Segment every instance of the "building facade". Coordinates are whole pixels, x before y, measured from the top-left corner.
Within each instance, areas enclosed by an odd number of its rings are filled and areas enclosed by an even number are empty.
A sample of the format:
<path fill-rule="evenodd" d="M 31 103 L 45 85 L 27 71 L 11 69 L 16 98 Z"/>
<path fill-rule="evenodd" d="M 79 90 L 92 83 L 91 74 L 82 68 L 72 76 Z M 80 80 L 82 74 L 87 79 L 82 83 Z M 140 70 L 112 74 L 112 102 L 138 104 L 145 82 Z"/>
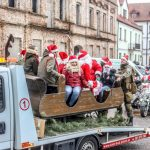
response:
<path fill-rule="evenodd" d="M 143 61 L 143 65 L 150 65 L 150 3 L 139 3 L 137 4 L 130 4 L 129 7 L 129 12 L 130 16 L 141 28 L 143 32 L 142 41 L 143 39 L 143 48 L 142 55 Z"/>
<path fill-rule="evenodd" d="M 142 51 L 142 31 L 140 27 L 133 21 L 130 19 L 128 9 L 128 5 L 127 0 L 118 0 L 118 16 L 117 20 L 118 30 L 117 38 L 118 38 L 117 46 L 118 54 L 118 58 L 120 58 L 126 54 L 128 54 L 131 61 L 135 61 L 140 63 L 140 64 L 142 63 L 142 59 L 141 55 Z"/>
<path fill-rule="evenodd" d="M 55 43 L 59 47 L 60 51 L 65 51 L 69 53 L 77 54 L 79 51 L 79 49 L 84 49 L 88 51 L 92 57 L 110 56 L 108 57 L 113 58 L 116 56 L 115 45 L 116 47 L 116 27 L 117 9 L 117 5 L 116 0 L 0 0 L 0 49 L 2 53 L 9 34 L 13 34 L 15 41 L 11 50 L 11 56 L 15 57 L 19 53 L 20 49 L 26 49 L 29 44 L 33 44 L 37 46 L 39 54 L 41 57 L 45 47 L 49 44 Z"/>

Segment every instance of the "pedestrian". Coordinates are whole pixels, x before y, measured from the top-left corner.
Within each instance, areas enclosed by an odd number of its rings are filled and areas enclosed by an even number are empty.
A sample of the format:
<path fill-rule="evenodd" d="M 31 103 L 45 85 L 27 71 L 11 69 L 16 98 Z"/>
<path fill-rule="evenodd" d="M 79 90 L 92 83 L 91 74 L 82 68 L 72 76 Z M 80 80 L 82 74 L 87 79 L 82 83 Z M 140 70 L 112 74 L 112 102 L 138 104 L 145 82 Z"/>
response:
<path fill-rule="evenodd" d="M 24 70 L 26 74 L 32 75 L 35 76 L 37 75 L 39 62 L 38 57 L 37 49 L 34 45 L 30 45 L 27 49 L 25 56 Z"/>
<path fill-rule="evenodd" d="M 56 57 L 57 59 L 58 47 L 55 45 L 53 44 L 46 47 L 48 48 L 43 52 L 43 56 L 39 65 L 38 72 L 38 76 L 44 79 L 47 84 L 47 94 L 52 93 L 57 93 L 57 89 L 58 81 L 59 77 L 63 77 L 64 79 L 64 75 L 59 73 L 59 69 L 57 61 Z"/>
<path fill-rule="evenodd" d="M 78 58 L 74 55 L 73 55 L 69 57 L 69 60 L 65 67 L 63 71 L 64 76 L 65 74 L 66 82 L 65 90 L 66 94 L 65 99 L 67 103 L 70 107 L 74 106 L 75 102 L 76 103 L 81 92 L 82 86 L 82 84 L 86 84 L 85 86 L 87 86 L 87 83 L 85 80 L 84 76 L 83 71 L 79 63 Z"/>
<path fill-rule="evenodd" d="M 121 58 L 121 64 L 120 71 L 117 75 L 116 73 L 117 79 L 117 81 L 121 81 L 121 86 L 124 93 L 124 101 L 127 114 L 129 121 L 128 120 L 128 125 L 131 126 L 133 125 L 133 112 L 131 104 L 131 100 L 133 99 L 133 90 L 136 90 L 132 88 L 132 86 L 134 82 L 134 71 L 130 65 L 129 66 L 128 59 L 128 55 L 125 55 L 125 56 Z"/>

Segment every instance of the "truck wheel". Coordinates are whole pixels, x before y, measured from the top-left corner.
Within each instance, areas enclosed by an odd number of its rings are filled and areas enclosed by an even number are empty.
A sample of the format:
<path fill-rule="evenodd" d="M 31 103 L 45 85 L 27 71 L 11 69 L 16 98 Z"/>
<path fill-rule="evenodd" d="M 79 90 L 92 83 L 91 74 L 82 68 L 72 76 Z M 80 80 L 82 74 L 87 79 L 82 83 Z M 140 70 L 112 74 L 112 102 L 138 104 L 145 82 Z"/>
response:
<path fill-rule="evenodd" d="M 142 106 L 141 105 L 140 110 L 141 117 L 146 117 L 148 114 L 148 110 L 147 106 Z"/>
<path fill-rule="evenodd" d="M 98 150 L 98 143 L 96 139 L 92 136 L 86 136 L 88 137 L 84 137 L 81 141 L 80 139 L 79 145 L 77 145 L 76 150 Z"/>

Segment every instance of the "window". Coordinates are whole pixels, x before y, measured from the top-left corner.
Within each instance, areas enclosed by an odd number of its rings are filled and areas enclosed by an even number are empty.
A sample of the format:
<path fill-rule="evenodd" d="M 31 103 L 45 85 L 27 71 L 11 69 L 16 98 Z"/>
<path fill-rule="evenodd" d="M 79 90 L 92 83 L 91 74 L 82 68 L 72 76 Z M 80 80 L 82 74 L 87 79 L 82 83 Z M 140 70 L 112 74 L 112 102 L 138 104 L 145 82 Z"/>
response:
<path fill-rule="evenodd" d="M 110 58 L 113 58 L 113 48 L 110 48 L 110 56 L 109 54 Z"/>
<path fill-rule="evenodd" d="M 138 44 L 140 44 L 140 34 L 138 37 Z"/>
<path fill-rule="evenodd" d="M 37 13 L 37 0 L 32 0 L 32 12 Z"/>
<path fill-rule="evenodd" d="M 127 15 L 127 10 L 123 9 L 123 17 L 125 17 L 126 19 Z"/>
<path fill-rule="evenodd" d="M 39 56 L 42 56 L 42 41 L 39 39 L 33 39 L 33 46 L 34 44 L 37 48 Z"/>
<path fill-rule="evenodd" d="M 124 41 L 126 41 L 126 29 L 124 29 Z"/>
<path fill-rule="evenodd" d="M 101 57 L 106 56 L 106 49 L 107 48 L 103 47 L 101 55 Z"/>
<path fill-rule="evenodd" d="M 15 37 L 14 39 L 14 43 L 12 43 L 12 47 L 8 49 L 11 49 L 9 50 L 10 52 L 10 57 L 14 57 L 17 58 L 18 57 L 18 53 L 19 53 L 22 47 L 22 39 L 20 38 Z"/>
<path fill-rule="evenodd" d="M 82 4 L 78 3 L 76 5 L 76 23 L 77 25 L 81 25 L 81 5 Z"/>
<path fill-rule="evenodd" d="M 130 31 L 130 46 L 132 42 L 132 31 Z"/>
<path fill-rule="evenodd" d="M 64 5 L 65 1 L 64 0 L 60 0 L 60 5 L 59 10 L 60 8 L 59 13 L 60 13 L 59 16 L 60 20 L 64 20 L 65 18 L 65 14 L 64 16 L 65 10 L 65 3 Z"/>
<path fill-rule="evenodd" d="M 101 57 L 100 46 L 97 46 L 96 49 L 96 57 Z"/>
<path fill-rule="evenodd" d="M 15 0 L 9 0 L 9 7 L 15 7 Z"/>
<path fill-rule="evenodd" d="M 110 20 L 110 33 L 113 33 L 113 17 L 111 15 Z"/>
<path fill-rule="evenodd" d="M 150 24 L 149 26 L 149 34 L 150 32 Z"/>
<path fill-rule="evenodd" d="M 97 11 L 97 34 L 99 37 L 100 33 L 100 11 Z"/>
<path fill-rule="evenodd" d="M 61 51 L 67 52 L 65 51 L 67 51 L 67 47 L 66 43 L 62 42 L 61 41 L 60 46 Z"/>
<path fill-rule="evenodd" d="M 94 10 L 95 9 L 91 8 L 89 10 L 89 26 L 92 27 L 93 27 L 94 19 Z"/>
<path fill-rule="evenodd" d="M 137 55 L 135 53 L 135 62 L 137 59 Z"/>
<path fill-rule="evenodd" d="M 4 78 L 3 80 L 2 76 L 0 76 L 0 113 L 4 111 L 5 107 L 5 101 L 4 88 Z"/>
<path fill-rule="evenodd" d="M 120 28 L 120 35 L 119 39 L 122 40 L 122 28 Z"/>
<path fill-rule="evenodd" d="M 121 59 L 122 55 L 123 54 L 119 53 L 119 59 Z"/>
<path fill-rule="evenodd" d="M 135 33 L 135 43 L 137 43 L 137 33 Z"/>
<path fill-rule="evenodd" d="M 88 52 L 91 57 L 93 57 L 93 45 L 89 45 Z"/>
<path fill-rule="evenodd" d="M 142 31 L 143 31 L 143 26 L 139 26 Z"/>
<path fill-rule="evenodd" d="M 106 14 L 104 12 L 103 17 L 103 31 L 106 32 Z"/>

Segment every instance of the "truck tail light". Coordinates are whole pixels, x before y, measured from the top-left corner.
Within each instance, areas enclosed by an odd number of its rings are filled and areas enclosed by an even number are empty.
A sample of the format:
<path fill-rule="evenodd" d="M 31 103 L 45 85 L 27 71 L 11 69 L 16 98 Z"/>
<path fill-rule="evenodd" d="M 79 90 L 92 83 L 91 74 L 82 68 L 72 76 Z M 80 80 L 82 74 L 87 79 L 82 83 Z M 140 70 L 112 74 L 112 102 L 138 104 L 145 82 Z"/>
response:
<path fill-rule="evenodd" d="M 29 148 L 34 146 L 34 144 L 29 142 L 24 142 L 26 143 L 22 143 L 22 148 Z"/>

